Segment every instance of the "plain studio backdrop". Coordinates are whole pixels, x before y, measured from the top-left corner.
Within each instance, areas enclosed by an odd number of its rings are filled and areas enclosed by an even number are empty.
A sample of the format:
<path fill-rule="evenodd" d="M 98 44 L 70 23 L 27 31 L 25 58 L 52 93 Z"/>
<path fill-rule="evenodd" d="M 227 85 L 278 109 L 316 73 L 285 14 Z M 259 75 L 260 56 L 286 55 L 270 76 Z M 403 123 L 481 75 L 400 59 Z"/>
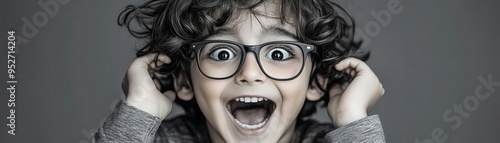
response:
<path fill-rule="evenodd" d="M 358 35 L 366 41 L 363 47 L 369 49 L 372 53 L 368 63 L 384 85 L 386 93 L 370 113 L 380 115 L 386 137 L 389 142 L 500 142 L 500 112 L 498 111 L 500 103 L 500 76 L 498 39 L 500 20 L 498 16 L 500 2 L 484 0 L 473 1 L 460 0 L 338 0 L 356 19 Z M 1 142 L 88 142 L 91 135 L 111 112 L 118 100 L 124 98 L 121 88 L 122 79 L 128 66 L 135 57 L 135 50 L 143 45 L 143 41 L 133 38 L 124 28 L 117 25 L 118 14 L 129 4 L 137 4 L 141 0 L 43 0 L 21 1 L 8 0 L 1 3 L 0 23 L 4 48 L 7 49 L 7 31 L 16 30 L 16 90 L 15 137 L 7 133 L 10 129 L 8 117 L 11 108 L 7 106 L 10 94 L 8 90 L 3 90 L 0 109 L 1 122 L 0 133 Z M 320 111 L 315 117 L 322 121 L 329 122 L 325 109 Z M 7 67 L 7 50 L 3 50 L 4 54 L 2 67 Z M 7 68 L 4 68 L 4 78 L 3 84 L 7 81 Z"/>

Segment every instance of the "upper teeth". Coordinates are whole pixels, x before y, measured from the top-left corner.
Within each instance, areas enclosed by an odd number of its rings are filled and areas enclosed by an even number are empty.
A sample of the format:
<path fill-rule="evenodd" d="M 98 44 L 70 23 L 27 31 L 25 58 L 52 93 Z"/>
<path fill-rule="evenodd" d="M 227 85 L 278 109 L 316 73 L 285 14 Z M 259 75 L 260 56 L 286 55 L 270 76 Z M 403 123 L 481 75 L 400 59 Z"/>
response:
<path fill-rule="evenodd" d="M 268 101 L 268 99 L 259 97 L 238 97 L 240 98 L 235 98 L 235 101 L 238 101 L 246 103 L 256 103 L 262 101 Z"/>

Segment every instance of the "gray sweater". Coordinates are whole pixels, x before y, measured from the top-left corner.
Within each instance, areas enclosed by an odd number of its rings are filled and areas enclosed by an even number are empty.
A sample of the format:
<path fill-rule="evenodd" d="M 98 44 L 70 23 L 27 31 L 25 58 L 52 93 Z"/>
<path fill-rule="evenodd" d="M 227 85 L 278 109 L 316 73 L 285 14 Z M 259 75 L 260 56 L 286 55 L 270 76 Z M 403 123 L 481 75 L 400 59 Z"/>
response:
<path fill-rule="evenodd" d="M 210 142 L 210 140 L 204 119 L 194 119 L 187 116 L 182 116 L 171 119 L 162 122 L 159 118 L 151 115 L 134 107 L 127 105 L 123 100 L 116 105 L 115 109 L 102 126 L 92 137 L 92 142 L 112 142 L 123 143 L 127 142 L 142 143 L 148 143 L 152 142 L 159 143 L 190 142 Z M 311 120 L 299 120 L 291 142 L 296 143 L 315 142 L 327 142 L 331 143 L 342 142 L 385 142 L 384 133 L 378 115 L 372 115 L 349 124 L 335 129 L 332 124 L 324 124 Z"/>

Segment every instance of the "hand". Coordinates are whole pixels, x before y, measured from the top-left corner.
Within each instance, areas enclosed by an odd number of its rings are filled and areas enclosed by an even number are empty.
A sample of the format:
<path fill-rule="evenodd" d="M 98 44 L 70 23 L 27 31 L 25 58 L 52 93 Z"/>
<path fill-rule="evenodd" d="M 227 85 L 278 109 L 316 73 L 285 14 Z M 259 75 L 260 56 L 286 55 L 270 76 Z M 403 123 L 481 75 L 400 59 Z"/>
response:
<path fill-rule="evenodd" d="M 380 82 L 377 77 L 369 67 L 367 64 L 360 60 L 353 58 L 348 58 L 335 65 L 335 68 L 339 71 L 345 72 L 345 73 L 354 78 L 349 84 L 343 92 L 341 85 L 335 85 L 330 91 L 330 101 L 328 104 L 328 111 L 330 118 L 335 126 L 338 127 L 344 126 L 350 123 L 366 117 L 368 112 L 377 102 L 384 94 L 384 90 Z"/>
<path fill-rule="evenodd" d="M 170 58 L 164 54 L 160 54 L 158 58 L 157 65 L 153 62 L 155 55 L 156 54 L 152 53 L 147 55 L 140 57 L 134 60 L 128 69 L 125 77 L 122 84 L 122 88 L 124 92 L 127 97 L 126 102 L 130 105 L 135 107 L 152 115 L 158 117 L 162 120 L 171 112 L 172 108 L 172 101 L 174 101 L 177 95 L 172 91 L 167 91 L 163 93 L 159 92 L 160 87 L 160 83 L 155 79 L 153 80 L 152 76 L 154 72 L 158 70 L 157 66 L 161 66 L 164 64 L 170 64 Z"/>

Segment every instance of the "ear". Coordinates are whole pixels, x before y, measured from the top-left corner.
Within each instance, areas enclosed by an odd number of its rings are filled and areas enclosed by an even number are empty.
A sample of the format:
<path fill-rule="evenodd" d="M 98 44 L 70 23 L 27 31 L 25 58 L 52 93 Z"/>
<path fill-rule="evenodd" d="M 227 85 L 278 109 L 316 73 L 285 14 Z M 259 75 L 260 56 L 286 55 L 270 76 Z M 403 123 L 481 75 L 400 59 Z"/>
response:
<path fill-rule="evenodd" d="M 184 73 L 180 73 L 176 75 L 173 75 L 174 87 L 177 97 L 183 100 L 187 101 L 191 100 L 194 96 L 194 94 L 189 81 L 188 80 L 187 75 Z"/>
<path fill-rule="evenodd" d="M 320 89 L 326 89 L 327 84 L 328 80 L 328 79 L 320 75 L 317 75 L 315 78 L 317 79 L 318 83 L 313 79 L 312 83 L 309 86 L 309 88 L 307 92 L 306 98 L 311 101 L 316 101 L 320 99 L 324 94 L 324 92 Z"/>

